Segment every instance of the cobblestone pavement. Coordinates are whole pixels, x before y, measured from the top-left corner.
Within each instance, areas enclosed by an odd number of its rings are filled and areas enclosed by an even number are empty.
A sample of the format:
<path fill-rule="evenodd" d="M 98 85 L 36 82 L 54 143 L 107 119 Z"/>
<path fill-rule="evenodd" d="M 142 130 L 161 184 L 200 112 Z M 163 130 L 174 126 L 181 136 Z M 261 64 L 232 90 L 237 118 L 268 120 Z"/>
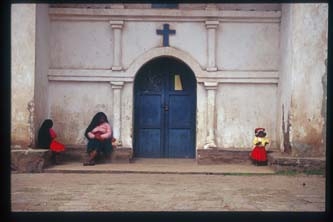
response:
<path fill-rule="evenodd" d="M 11 174 L 11 210 L 15 212 L 36 211 L 40 212 L 49 211 L 101 211 L 106 212 L 123 211 L 290 211 L 294 212 L 301 211 L 310 211 L 321 212 L 325 211 L 325 177 L 318 175 L 198 175 L 183 174 L 134 174 L 130 173 L 118 174 L 106 174 L 102 173 L 92 174 L 66 173 L 43 173 L 39 174 Z"/>

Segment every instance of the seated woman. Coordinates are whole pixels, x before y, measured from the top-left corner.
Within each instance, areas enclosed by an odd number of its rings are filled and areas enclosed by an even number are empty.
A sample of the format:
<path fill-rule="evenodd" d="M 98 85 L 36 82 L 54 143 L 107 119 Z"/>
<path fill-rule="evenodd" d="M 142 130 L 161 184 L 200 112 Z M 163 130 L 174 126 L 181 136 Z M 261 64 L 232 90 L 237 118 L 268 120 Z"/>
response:
<path fill-rule="evenodd" d="M 50 119 L 45 119 L 40 128 L 38 133 L 38 137 L 37 146 L 41 148 L 48 149 L 52 150 L 52 156 L 51 156 L 53 164 L 58 164 L 57 159 L 57 157 L 59 153 L 64 151 L 65 150 L 65 146 L 59 142 L 55 140 L 55 139 L 57 135 L 53 129 L 52 130 L 53 125 L 53 121 Z"/>
<path fill-rule="evenodd" d="M 112 151 L 112 131 L 106 115 L 102 112 L 98 112 L 93 118 L 91 122 L 85 132 L 85 136 L 88 140 L 87 148 L 87 152 L 89 156 L 89 159 L 85 162 L 82 164 L 85 166 L 91 165 L 95 165 L 96 161 L 96 158 L 103 154 L 105 158 L 109 158 Z"/>

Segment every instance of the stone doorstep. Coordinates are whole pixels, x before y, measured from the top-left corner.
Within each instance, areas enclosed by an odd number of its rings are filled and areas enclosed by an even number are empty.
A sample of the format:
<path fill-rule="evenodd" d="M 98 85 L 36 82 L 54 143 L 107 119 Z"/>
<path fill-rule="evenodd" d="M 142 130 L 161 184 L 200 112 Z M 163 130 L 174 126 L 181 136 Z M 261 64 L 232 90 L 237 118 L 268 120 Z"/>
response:
<path fill-rule="evenodd" d="M 324 157 L 292 157 L 279 152 L 268 153 L 268 162 L 269 166 L 277 172 L 286 171 L 307 172 L 320 172 L 325 173 L 326 167 L 326 158 Z"/>

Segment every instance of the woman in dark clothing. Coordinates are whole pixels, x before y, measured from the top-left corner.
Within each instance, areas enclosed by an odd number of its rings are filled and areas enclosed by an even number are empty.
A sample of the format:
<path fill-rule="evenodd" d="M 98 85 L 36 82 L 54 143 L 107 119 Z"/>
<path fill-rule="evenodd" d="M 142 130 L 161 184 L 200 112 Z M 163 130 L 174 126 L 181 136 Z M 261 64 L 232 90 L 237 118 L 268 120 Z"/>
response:
<path fill-rule="evenodd" d="M 82 164 L 86 166 L 89 165 L 95 165 L 96 158 L 102 154 L 107 158 L 111 156 L 110 155 L 112 151 L 112 131 L 106 115 L 102 112 L 98 112 L 93 118 L 90 123 L 85 132 L 85 137 L 88 139 L 87 150 L 89 157 L 88 161 L 87 161 Z"/>
<path fill-rule="evenodd" d="M 53 129 L 52 130 L 53 125 L 53 121 L 50 119 L 46 119 L 42 124 L 39 130 L 38 135 L 38 141 L 37 143 L 38 147 L 46 149 L 51 149 L 52 153 L 52 160 L 54 164 L 57 164 L 57 155 L 61 152 L 65 150 L 65 146 L 57 141 L 55 139 L 57 135 Z"/>

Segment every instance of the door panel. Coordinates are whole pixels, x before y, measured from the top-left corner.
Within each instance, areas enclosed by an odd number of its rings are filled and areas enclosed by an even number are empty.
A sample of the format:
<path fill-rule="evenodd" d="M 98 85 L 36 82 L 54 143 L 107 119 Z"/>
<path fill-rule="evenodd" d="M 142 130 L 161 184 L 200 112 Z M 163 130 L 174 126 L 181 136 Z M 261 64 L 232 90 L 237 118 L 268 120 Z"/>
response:
<path fill-rule="evenodd" d="M 139 108 L 140 117 L 139 120 L 139 124 L 141 128 L 161 128 L 161 111 L 162 111 L 160 107 L 161 105 L 161 95 L 141 95 L 139 99 L 140 103 Z"/>
<path fill-rule="evenodd" d="M 169 128 L 190 128 L 193 123 L 192 112 L 193 114 L 192 107 L 192 102 L 189 97 L 188 95 L 170 95 L 169 98 Z"/>
<path fill-rule="evenodd" d="M 194 156 L 193 152 L 191 152 L 192 144 L 193 144 L 191 134 L 191 130 L 189 129 L 169 129 L 168 144 L 168 157 L 179 158 L 193 158 Z"/>
<path fill-rule="evenodd" d="M 141 129 L 139 132 L 139 144 L 138 149 L 139 147 L 138 153 L 143 157 L 156 157 L 154 158 L 162 157 L 161 146 L 161 130 L 159 129 Z"/>

